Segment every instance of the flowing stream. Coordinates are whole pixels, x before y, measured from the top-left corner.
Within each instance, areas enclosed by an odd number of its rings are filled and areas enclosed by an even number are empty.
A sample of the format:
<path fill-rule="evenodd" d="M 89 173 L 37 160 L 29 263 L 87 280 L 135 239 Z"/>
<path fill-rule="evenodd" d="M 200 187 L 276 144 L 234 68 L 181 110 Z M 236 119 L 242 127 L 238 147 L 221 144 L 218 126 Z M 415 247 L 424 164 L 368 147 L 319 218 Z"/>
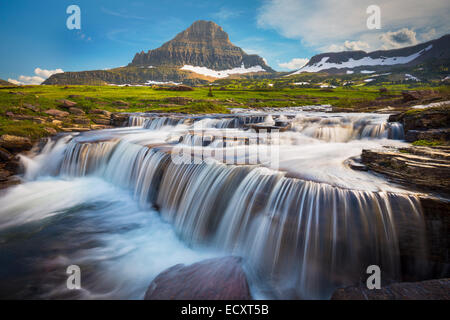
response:
<path fill-rule="evenodd" d="M 188 264 L 208 258 L 232 254 L 242 256 L 254 298 L 328 299 L 335 288 L 360 283 L 369 265 L 380 265 L 384 281 L 401 281 L 402 258 L 406 245 L 409 256 L 421 260 L 425 254 L 423 217 L 417 195 L 368 172 L 352 170 L 346 163 L 347 159 L 359 156 L 363 148 L 404 145 L 401 124 L 387 122 L 387 115 L 371 114 L 340 114 L 296 108 L 279 111 L 252 112 L 237 110 L 233 115 L 183 116 L 137 114 L 130 116 L 129 127 L 64 135 L 48 141 L 45 146 L 30 156 L 21 156 L 25 169 L 23 184 L 9 189 L 0 196 L 0 282 L 0 297 L 27 298 L 103 298 L 140 299 L 153 278 L 163 270 L 178 263 Z M 82 269 L 82 290 L 72 291 L 66 289 L 66 267 L 75 264 Z"/>

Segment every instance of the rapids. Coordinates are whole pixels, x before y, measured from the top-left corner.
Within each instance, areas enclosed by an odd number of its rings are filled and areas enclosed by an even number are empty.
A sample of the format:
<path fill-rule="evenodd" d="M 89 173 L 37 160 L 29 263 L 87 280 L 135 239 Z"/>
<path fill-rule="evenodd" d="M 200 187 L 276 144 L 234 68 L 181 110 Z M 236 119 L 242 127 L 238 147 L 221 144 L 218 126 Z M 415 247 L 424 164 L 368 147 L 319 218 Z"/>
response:
<path fill-rule="evenodd" d="M 387 115 L 327 113 L 326 106 L 317 111 L 303 108 L 254 112 L 236 111 L 233 115 L 187 116 L 136 114 L 129 117 L 129 127 L 64 135 L 48 141 L 46 145 L 31 156 L 21 156 L 25 169 L 24 184 L 9 189 L 0 198 L 0 261 L 5 268 L 0 273 L 0 281 L 7 284 L 0 292 L 0 296 L 43 298 L 141 298 L 153 277 L 166 268 L 178 263 L 191 263 L 208 257 L 232 254 L 242 256 L 253 294 L 257 298 L 308 299 L 328 299 L 335 288 L 360 283 L 368 265 L 380 265 L 385 282 L 401 280 L 403 248 L 408 241 L 408 257 L 413 257 L 411 268 L 424 268 L 418 262 L 425 254 L 423 217 L 417 195 L 368 172 L 356 171 L 346 166 L 346 159 L 360 155 L 363 148 L 404 145 L 402 125 L 387 122 Z M 65 267 L 76 263 L 82 268 L 82 291 L 75 294 L 65 289 Z"/>

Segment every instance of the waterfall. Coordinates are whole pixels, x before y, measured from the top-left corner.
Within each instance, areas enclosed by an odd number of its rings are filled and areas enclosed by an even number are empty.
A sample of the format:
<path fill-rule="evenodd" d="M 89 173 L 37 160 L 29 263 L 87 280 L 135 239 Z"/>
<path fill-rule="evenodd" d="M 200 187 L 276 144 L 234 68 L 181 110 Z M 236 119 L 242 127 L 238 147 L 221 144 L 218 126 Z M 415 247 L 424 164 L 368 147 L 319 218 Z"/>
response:
<path fill-rule="evenodd" d="M 336 287 L 357 283 L 368 265 L 379 265 L 386 279 L 401 280 L 399 239 L 406 236 L 401 226 L 406 225 L 417 234 L 417 248 L 423 247 L 421 209 L 417 198 L 413 195 L 343 189 L 327 184 L 286 177 L 285 173 L 258 166 L 226 165 L 217 161 L 187 164 L 177 164 L 170 160 L 170 152 L 157 147 L 151 148 L 126 141 L 73 142 L 68 143 L 59 174 L 78 176 L 91 174 L 100 176 L 116 185 L 131 189 L 135 198 L 143 208 L 156 207 L 164 219 L 172 223 L 180 237 L 186 242 L 196 246 L 211 245 L 244 257 L 255 278 L 262 282 L 267 296 L 279 298 L 328 298 Z M 415 255 L 419 256 L 423 253 L 418 249 Z"/>
<path fill-rule="evenodd" d="M 422 211 L 417 196 L 367 172 L 353 171 L 343 164 L 346 159 L 360 154 L 363 148 L 389 144 L 402 145 L 403 131 L 401 124 L 387 122 L 387 115 L 358 114 L 354 115 L 301 112 L 218 115 L 188 117 L 139 115 L 129 120 L 130 128 L 125 128 L 70 135 L 49 142 L 35 158 L 23 158 L 26 169 L 25 178 L 32 182 L 52 176 L 65 182 L 61 184 L 68 188 L 66 181 L 86 177 L 127 191 L 141 209 L 150 212 L 157 210 L 160 217 L 172 225 L 178 237 L 192 248 L 212 248 L 221 252 L 242 256 L 254 291 L 261 293 L 261 297 L 298 299 L 329 298 L 335 288 L 360 283 L 369 265 L 380 265 L 385 283 L 402 279 L 402 258 L 407 254 L 409 261 L 420 260 L 425 253 Z M 266 148 L 280 144 L 280 169 L 264 162 L 250 163 L 240 160 L 256 155 L 258 148 Z M 278 134 L 271 132 L 262 137 L 248 128 L 246 124 L 272 125 L 281 122 L 289 123 L 289 130 Z M 189 155 L 199 161 L 179 163 L 172 160 L 178 146 L 189 146 Z M 234 163 L 203 155 L 223 149 L 233 151 Z M 15 212 L 18 221 L 27 221 L 27 217 Z M 91 199 L 90 195 L 78 187 L 78 192 Z M 41 217 L 33 211 L 28 216 Z"/>

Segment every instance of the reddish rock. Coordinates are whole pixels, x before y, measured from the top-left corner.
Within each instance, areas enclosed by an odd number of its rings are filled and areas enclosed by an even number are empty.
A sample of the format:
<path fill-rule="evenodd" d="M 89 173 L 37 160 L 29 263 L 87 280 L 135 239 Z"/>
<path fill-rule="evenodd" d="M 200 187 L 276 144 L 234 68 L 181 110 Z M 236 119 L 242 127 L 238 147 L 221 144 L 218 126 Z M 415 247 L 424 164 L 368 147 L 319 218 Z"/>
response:
<path fill-rule="evenodd" d="M 5 134 L 0 137 L 0 147 L 1 147 L 10 151 L 17 152 L 28 150 L 32 149 L 32 144 L 30 139 L 28 138 L 16 136 Z"/>
<path fill-rule="evenodd" d="M 72 114 L 77 115 L 84 115 L 85 113 L 82 109 L 74 107 L 70 107 L 72 108 L 69 108 L 69 112 Z"/>
<path fill-rule="evenodd" d="M 68 109 L 69 108 L 73 107 L 77 105 L 77 103 L 66 99 L 62 99 L 57 101 L 59 103 L 59 107 Z"/>
<path fill-rule="evenodd" d="M 65 117 L 69 116 L 69 113 L 67 112 L 55 109 L 51 109 L 44 112 L 46 113 L 46 114 L 57 117 Z"/>
<path fill-rule="evenodd" d="M 365 287 L 350 287 L 336 290 L 331 299 L 334 300 L 450 300 L 450 279 L 441 279 L 437 280 L 431 280 L 419 282 L 403 283 L 397 283 L 378 289 L 370 290 Z"/>
<path fill-rule="evenodd" d="M 248 300 L 252 299 L 244 271 L 241 264 L 241 258 L 233 257 L 225 257 L 206 260 L 187 266 L 181 264 L 173 266 L 160 274 L 152 281 L 145 295 L 145 300 Z"/>

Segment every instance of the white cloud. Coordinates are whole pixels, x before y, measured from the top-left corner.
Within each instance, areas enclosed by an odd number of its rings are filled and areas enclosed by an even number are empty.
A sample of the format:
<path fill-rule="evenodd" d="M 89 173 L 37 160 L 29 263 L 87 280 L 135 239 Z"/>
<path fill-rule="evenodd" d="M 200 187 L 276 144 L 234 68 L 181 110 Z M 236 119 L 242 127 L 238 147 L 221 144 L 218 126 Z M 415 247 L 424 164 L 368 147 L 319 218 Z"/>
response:
<path fill-rule="evenodd" d="M 44 78 L 49 78 L 51 75 L 59 73 L 63 73 L 64 71 L 61 69 L 49 70 L 37 68 L 34 71 L 36 75 L 40 76 Z"/>
<path fill-rule="evenodd" d="M 219 11 L 211 15 L 215 18 L 221 20 L 226 20 L 230 19 L 235 18 L 241 15 L 243 13 L 240 11 L 233 10 L 223 7 L 219 9 Z"/>
<path fill-rule="evenodd" d="M 36 76 L 32 76 L 20 75 L 18 79 L 19 80 L 13 79 L 8 79 L 8 81 L 17 85 L 39 85 L 49 77 L 54 74 L 65 72 L 61 69 L 49 70 L 39 68 L 35 68 L 34 72 Z"/>
<path fill-rule="evenodd" d="M 345 41 L 344 44 L 345 49 L 351 51 L 362 50 L 364 51 L 369 49 L 370 47 L 370 46 L 367 42 L 361 41 Z"/>
<path fill-rule="evenodd" d="M 436 29 L 436 37 L 450 32 L 450 6 L 447 1 L 441 0 L 377 0 L 377 4 L 381 9 L 381 18 L 382 30 L 368 30 L 366 23 L 369 16 L 366 12 L 367 7 L 373 4 L 373 0 L 362 0 L 356 1 L 344 0 L 340 1 L 330 0 L 266 0 L 259 10 L 257 18 L 258 27 L 269 29 L 273 29 L 285 37 L 302 40 L 304 44 L 317 48 L 323 48 L 333 43 L 343 43 L 349 39 L 365 42 L 374 50 L 386 45 L 379 36 L 389 31 L 395 31 L 405 28 L 416 31 L 418 39 L 423 39 L 422 34 L 426 34 L 432 29 Z"/>
<path fill-rule="evenodd" d="M 297 70 L 301 68 L 306 65 L 309 61 L 309 59 L 305 58 L 294 58 L 288 62 L 280 63 L 278 63 L 279 67 L 284 69 L 291 70 Z"/>
<path fill-rule="evenodd" d="M 360 51 L 358 50 L 367 51 L 370 47 L 370 46 L 367 42 L 361 41 L 350 41 L 346 40 L 343 44 L 339 45 L 337 44 L 333 44 L 324 48 L 322 48 L 322 51 L 329 52 L 354 51 Z"/>
<path fill-rule="evenodd" d="M 403 28 L 394 32 L 389 31 L 381 35 L 380 38 L 383 43 L 383 48 L 388 49 L 414 45 L 418 43 L 416 36 L 416 32 L 407 28 Z"/>

